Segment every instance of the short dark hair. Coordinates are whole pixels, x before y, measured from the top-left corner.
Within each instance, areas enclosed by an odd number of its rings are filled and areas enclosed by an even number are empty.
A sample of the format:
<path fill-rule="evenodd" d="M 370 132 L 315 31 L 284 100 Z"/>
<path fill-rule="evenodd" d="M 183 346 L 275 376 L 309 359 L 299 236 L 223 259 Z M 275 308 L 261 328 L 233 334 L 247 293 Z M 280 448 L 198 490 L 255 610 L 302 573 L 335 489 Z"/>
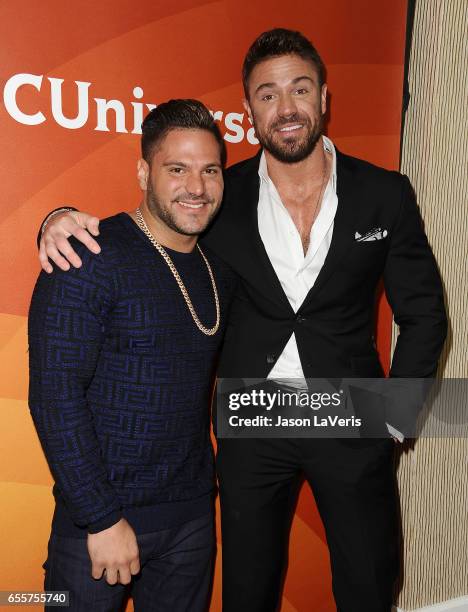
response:
<path fill-rule="evenodd" d="M 315 48 L 309 40 L 301 33 L 297 31 L 280 28 L 277 28 L 264 32 L 252 43 L 245 57 L 242 69 L 242 76 L 244 91 L 248 99 L 248 82 L 252 71 L 256 65 L 268 59 L 285 55 L 297 55 L 303 59 L 311 62 L 315 66 L 317 70 L 320 88 L 325 82 L 325 66 L 320 56 Z"/>
<path fill-rule="evenodd" d="M 224 168 L 226 161 L 226 146 L 218 126 L 208 108 L 200 101 L 193 99 L 172 99 L 151 110 L 142 123 L 142 133 L 141 144 L 142 156 L 150 165 L 155 147 L 159 144 L 170 131 L 178 129 L 196 129 L 211 132 L 219 144 L 220 150 L 221 163 Z"/>

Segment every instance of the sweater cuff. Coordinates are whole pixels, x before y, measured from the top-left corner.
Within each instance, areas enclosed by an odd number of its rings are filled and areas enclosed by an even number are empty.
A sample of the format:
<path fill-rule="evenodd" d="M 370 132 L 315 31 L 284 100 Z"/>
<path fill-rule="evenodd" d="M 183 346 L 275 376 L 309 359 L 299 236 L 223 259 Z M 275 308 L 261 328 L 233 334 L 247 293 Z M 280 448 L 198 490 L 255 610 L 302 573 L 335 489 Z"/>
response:
<path fill-rule="evenodd" d="M 63 210 L 65 213 L 65 210 L 70 211 L 77 211 L 79 210 L 75 208 L 70 206 L 64 206 L 57 208 L 49 212 L 39 225 L 39 229 L 36 241 L 37 245 L 38 250 L 39 249 L 42 236 L 42 229 L 43 225 L 48 218 L 54 213 Z"/>
<path fill-rule="evenodd" d="M 119 521 L 123 516 L 121 510 L 115 510 L 113 512 L 94 522 L 89 524 L 87 529 L 88 533 L 92 534 L 97 533 L 111 527 Z"/>

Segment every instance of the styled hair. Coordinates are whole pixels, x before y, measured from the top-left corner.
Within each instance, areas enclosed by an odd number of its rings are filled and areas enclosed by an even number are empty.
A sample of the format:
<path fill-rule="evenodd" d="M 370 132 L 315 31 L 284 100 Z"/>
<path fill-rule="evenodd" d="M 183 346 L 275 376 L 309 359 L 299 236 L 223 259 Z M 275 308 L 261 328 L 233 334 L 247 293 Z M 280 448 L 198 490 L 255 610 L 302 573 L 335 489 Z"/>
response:
<path fill-rule="evenodd" d="M 172 99 L 167 102 L 161 104 L 149 112 L 142 124 L 141 150 L 143 159 L 150 165 L 154 150 L 170 131 L 181 129 L 195 129 L 208 131 L 214 136 L 220 147 L 220 156 L 223 169 L 226 162 L 226 146 L 218 126 L 206 106 L 200 101 L 193 99 Z"/>
<path fill-rule="evenodd" d="M 316 68 L 320 87 L 325 83 L 325 66 L 320 56 L 315 48 L 309 40 L 301 33 L 297 31 L 280 28 L 276 28 L 263 33 L 253 42 L 248 51 L 243 62 L 242 73 L 243 86 L 246 98 L 248 99 L 248 82 L 252 71 L 256 65 L 268 59 L 285 55 L 297 55 L 303 59 L 311 62 Z"/>

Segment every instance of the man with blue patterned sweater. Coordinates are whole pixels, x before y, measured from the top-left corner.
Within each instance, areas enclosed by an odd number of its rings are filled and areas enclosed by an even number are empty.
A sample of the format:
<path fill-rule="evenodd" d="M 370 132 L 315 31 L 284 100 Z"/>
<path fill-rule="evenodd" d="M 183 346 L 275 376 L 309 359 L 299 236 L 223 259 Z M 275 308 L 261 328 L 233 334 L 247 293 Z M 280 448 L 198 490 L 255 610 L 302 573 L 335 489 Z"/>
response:
<path fill-rule="evenodd" d="M 213 457 L 209 429 L 209 403 L 216 356 L 222 339 L 233 282 L 233 276 L 215 255 L 197 245 L 197 238 L 217 212 L 223 193 L 224 142 L 207 108 L 195 100 L 173 100 L 154 109 L 143 122 L 142 157 L 138 164 L 138 180 L 143 193 L 142 205 L 130 214 L 121 213 L 102 221 L 99 241 L 103 253 L 97 257 L 75 242 L 85 265 L 68 273 L 57 269 L 52 276 L 42 272 L 34 290 L 29 317 L 30 373 L 29 406 L 55 482 L 54 491 L 56 502 L 46 568 L 45 589 L 70 591 L 70 610 L 112 611 L 120 609 L 130 583 L 136 611 L 179 610 L 201 611 L 207 609 L 214 547 L 213 526 Z"/>

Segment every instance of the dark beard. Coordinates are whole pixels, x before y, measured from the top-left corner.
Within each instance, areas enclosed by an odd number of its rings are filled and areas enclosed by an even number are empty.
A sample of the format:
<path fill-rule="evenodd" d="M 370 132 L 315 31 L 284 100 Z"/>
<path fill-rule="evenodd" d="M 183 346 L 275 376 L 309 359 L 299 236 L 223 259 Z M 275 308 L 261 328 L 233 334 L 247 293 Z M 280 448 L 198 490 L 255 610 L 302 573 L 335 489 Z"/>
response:
<path fill-rule="evenodd" d="M 323 127 L 323 118 L 321 114 L 315 125 L 313 127 L 309 118 L 301 118 L 300 121 L 305 124 L 308 130 L 307 136 L 303 141 L 285 140 L 283 144 L 279 145 L 273 138 L 273 134 L 275 130 L 289 123 L 299 120 L 298 115 L 294 115 L 286 120 L 278 121 L 272 125 L 266 134 L 256 134 L 257 138 L 264 149 L 268 151 L 274 158 L 283 163 L 291 164 L 301 162 L 311 154 L 322 135 Z"/>
<path fill-rule="evenodd" d="M 147 205 L 149 210 L 153 217 L 158 217 L 172 230 L 182 235 L 189 236 L 196 236 L 201 234 L 207 227 L 194 231 L 189 231 L 182 228 L 177 224 L 170 212 L 162 207 L 154 192 L 153 186 L 151 180 L 149 180 L 147 186 Z M 208 220 L 207 226 L 211 222 L 213 214 Z"/>
<path fill-rule="evenodd" d="M 153 217 L 161 219 L 169 228 L 179 233 L 183 234 L 185 232 L 181 232 L 179 227 L 175 224 L 174 220 L 168 211 L 163 209 L 155 195 L 152 185 L 151 180 L 149 180 L 147 186 L 147 205 L 150 212 Z"/>

